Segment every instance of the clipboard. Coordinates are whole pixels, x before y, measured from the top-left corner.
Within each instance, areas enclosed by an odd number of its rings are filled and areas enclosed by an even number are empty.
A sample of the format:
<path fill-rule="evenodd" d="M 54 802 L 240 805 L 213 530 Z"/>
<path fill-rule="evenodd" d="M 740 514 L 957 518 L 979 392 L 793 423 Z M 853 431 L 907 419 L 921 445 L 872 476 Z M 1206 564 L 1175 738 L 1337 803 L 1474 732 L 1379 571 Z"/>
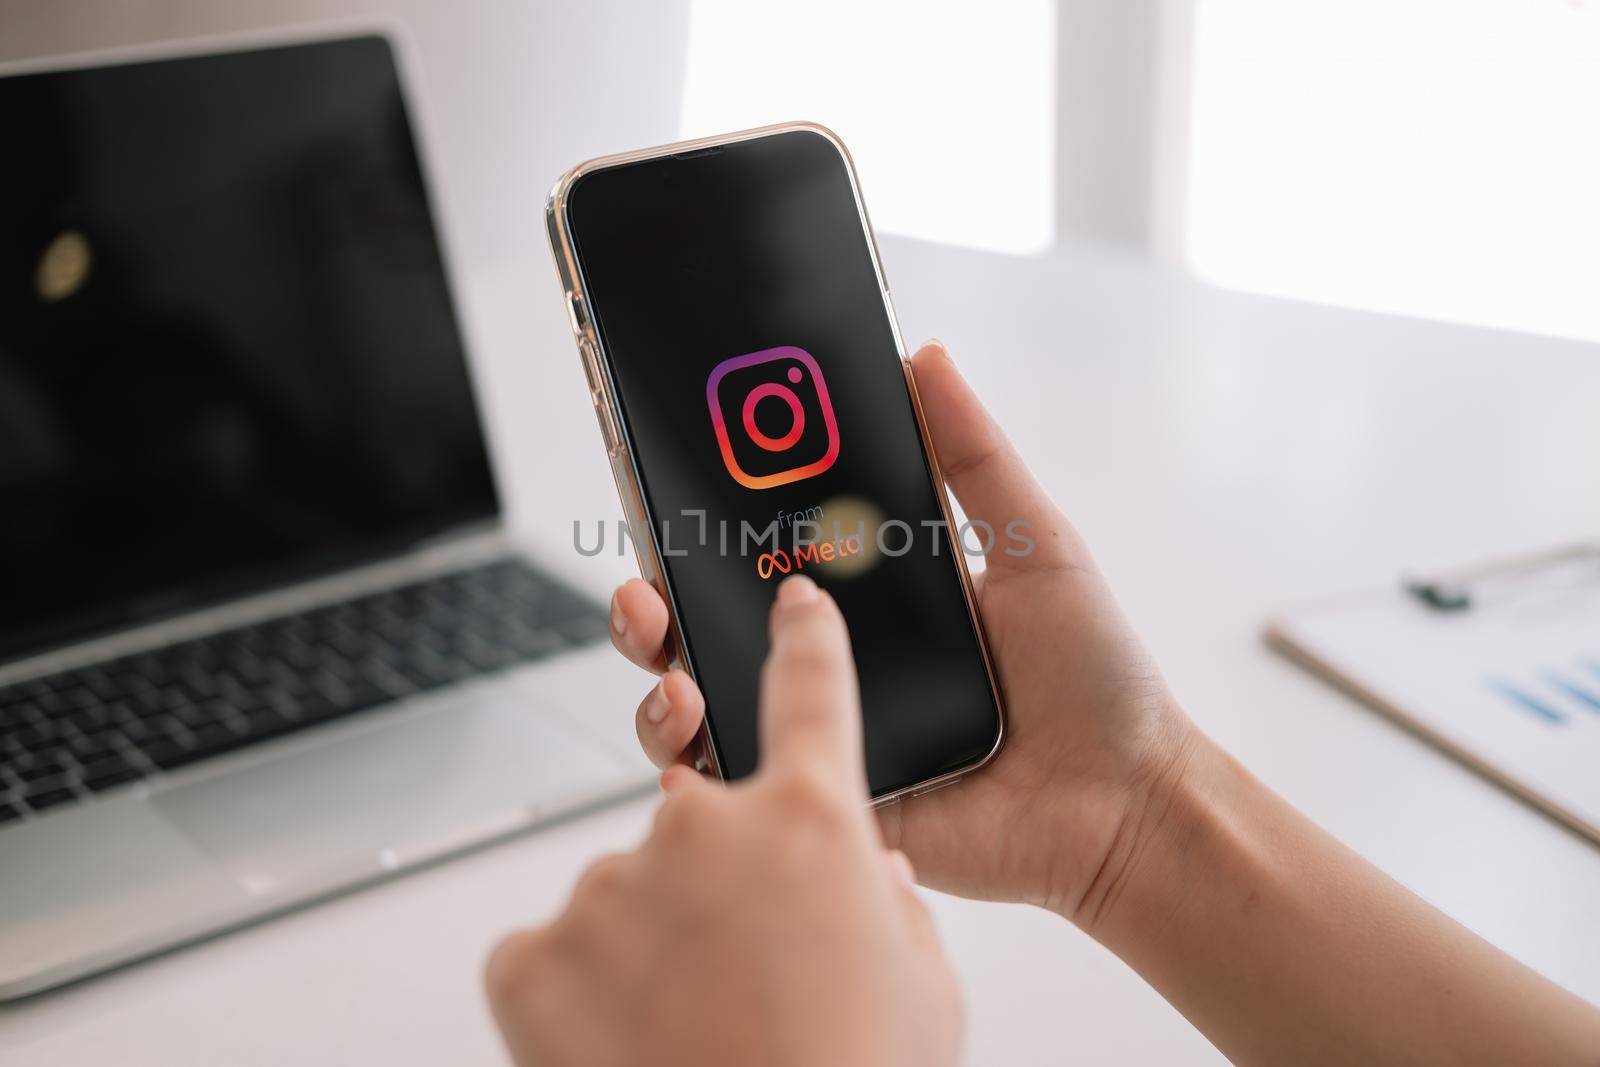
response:
<path fill-rule="evenodd" d="M 1286 612 L 1268 622 L 1264 637 L 1276 651 L 1387 716 L 1497 784 L 1600 845 L 1600 541 L 1405 582 L 1396 590 Z"/>

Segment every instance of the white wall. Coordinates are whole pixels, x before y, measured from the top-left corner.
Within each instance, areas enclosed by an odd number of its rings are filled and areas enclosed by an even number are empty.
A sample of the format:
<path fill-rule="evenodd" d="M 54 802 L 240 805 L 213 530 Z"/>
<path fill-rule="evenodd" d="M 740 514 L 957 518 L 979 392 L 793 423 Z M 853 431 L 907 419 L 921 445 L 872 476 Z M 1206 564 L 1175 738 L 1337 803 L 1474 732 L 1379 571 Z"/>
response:
<path fill-rule="evenodd" d="M 1174 87 L 1168 78 L 1173 57 L 1169 27 L 1183 25 L 1179 19 L 1189 0 L 1068 0 L 1060 5 L 1058 23 L 1058 67 L 1057 222 L 1060 233 L 1069 237 L 1149 248 L 1157 241 L 1163 203 L 1157 164 L 1167 159 L 1163 139 L 1173 134 L 1169 96 Z"/>
<path fill-rule="evenodd" d="M 1204 276 L 1223 285 L 1303 299 L 1497 327 L 1600 340 L 1600 12 L 1593 0 L 1198 0 L 1194 57 L 1194 149 L 1186 241 L 1188 262 Z"/>
<path fill-rule="evenodd" d="M 470 261 L 523 255 L 551 178 L 572 162 L 598 153 L 671 140 L 680 135 L 691 0 L 585 0 L 579 3 L 518 0 L 365 0 L 7 0 L 0 10 L 0 61 L 369 15 L 392 19 L 408 28 L 418 47 L 428 146 L 458 254 Z M 1158 175 L 1182 159 L 1167 149 L 1182 138 L 1171 122 L 1185 113 L 1171 105 L 1173 71 L 1187 46 L 1183 18 L 1192 0 L 1057 0 L 1054 24 L 1056 77 L 1054 159 L 1040 169 L 1055 185 L 1052 227 L 1058 240 L 1122 243 L 1144 248 L 1156 240 L 1166 200 Z M 813 4 L 784 10 L 791 24 L 829 22 L 820 32 L 873 36 L 859 52 L 896 71 L 884 58 L 917 49 L 932 22 L 962 18 L 961 11 L 902 0 L 861 1 L 877 15 L 844 17 Z M 924 68 L 917 76 L 949 83 L 983 76 L 958 64 Z M 998 24 L 1038 0 L 996 0 L 986 11 Z M 982 149 L 957 142 L 937 146 L 940 154 Z M 907 97 L 902 85 L 884 91 Z M 984 164 L 1004 169 L 1004 157 Z M 819 90 L 829 72 L 818 70 Z"/>

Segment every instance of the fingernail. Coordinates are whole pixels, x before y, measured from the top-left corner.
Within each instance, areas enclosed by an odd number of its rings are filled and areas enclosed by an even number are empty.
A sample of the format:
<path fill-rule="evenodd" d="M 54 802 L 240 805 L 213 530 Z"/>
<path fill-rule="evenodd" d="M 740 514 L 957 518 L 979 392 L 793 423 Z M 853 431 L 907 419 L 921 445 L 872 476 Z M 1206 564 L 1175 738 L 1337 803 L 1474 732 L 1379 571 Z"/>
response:
<path fill-rule="evenodd" d="M 621 636 L 626 633 L 626 618 L 617 599 L 613 597 L 610 619 L 610 626 L 616 635 Z"/>
<path fill-rule="evenodd" d="M 670 703 L 664 689 L 664 680 L 653 689 L 647 703 L 645 714 L 648 721 L 654 724 L 663 721 L 670 707 Z"/>
<path fill-rule="evenodd" d="M 783 605 L 791 605 L 807 603 L 816 600 L 820 591 L 813 580 L 803 575 L 796 575 L 785 579 L 779 586 L 777 597 L 778 602 Z"/>
<path fill-rule="evenodd" d="M 937 338 L 930 338 L 922 343 L 922 348 L 926 348 L 931 346 L 936 347 L 942 351 L 947 358 L 950 358 L 950 353 L 948 348 L 942 341 Z"/>

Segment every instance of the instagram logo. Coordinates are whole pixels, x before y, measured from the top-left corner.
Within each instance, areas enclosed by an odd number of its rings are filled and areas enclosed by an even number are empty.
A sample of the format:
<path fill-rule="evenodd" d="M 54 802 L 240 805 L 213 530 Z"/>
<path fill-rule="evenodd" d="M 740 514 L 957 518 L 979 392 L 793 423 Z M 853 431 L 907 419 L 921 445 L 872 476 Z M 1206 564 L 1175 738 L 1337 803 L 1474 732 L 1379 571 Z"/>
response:
<path fill-rule="evenodd" d="M 727 359 L 713 369 L 707 381 L 706 396 L 717 441 L 729 475 L 749 489 L 768 489 L 813 477 L 831 468 L 839 454 L 839 434 L 826 384 L 816 360 L 806 351 L 794 346 L 781 346 Z M 730 436 L 729 422 L 743 432 L 737 440 Z"/>

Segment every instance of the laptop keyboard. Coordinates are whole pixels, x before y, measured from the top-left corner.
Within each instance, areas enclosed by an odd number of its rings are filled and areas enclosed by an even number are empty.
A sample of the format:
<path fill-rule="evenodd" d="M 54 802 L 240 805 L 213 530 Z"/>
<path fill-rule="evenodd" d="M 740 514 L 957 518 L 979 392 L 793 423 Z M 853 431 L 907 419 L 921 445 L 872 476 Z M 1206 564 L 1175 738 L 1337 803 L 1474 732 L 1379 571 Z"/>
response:
<path fill-rule="evenodd" d="M 397 699 L 530 661 L 605 636 L 607 620 L 594 604 L 516 560 L 503 561 L 61 672 L 0 687 L 0 824 L 90 798 L 98 793 L 243 747 L 348 716 Z"/>

